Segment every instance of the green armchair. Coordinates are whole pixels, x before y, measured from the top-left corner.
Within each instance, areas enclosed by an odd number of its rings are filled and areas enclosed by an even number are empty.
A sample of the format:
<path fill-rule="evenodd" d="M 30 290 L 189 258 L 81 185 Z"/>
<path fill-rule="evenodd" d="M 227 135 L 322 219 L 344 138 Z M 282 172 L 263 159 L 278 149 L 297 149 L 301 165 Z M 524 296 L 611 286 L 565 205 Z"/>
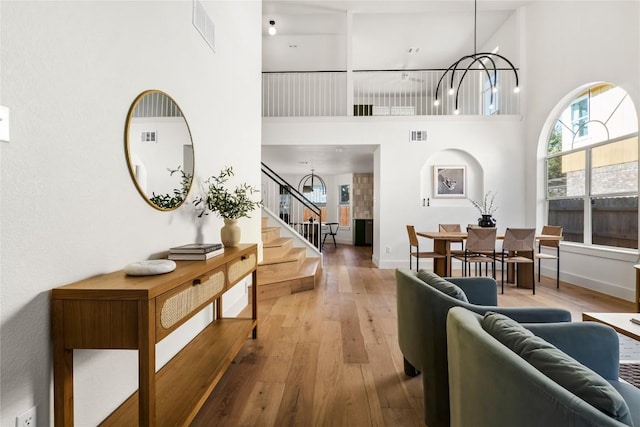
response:
<path fill-rule="evenodd" d="M 404 357 L 406 375 L 422 373 L 425 413 L 425 422 L 430 427 L 450 426 L 446 321 L 449 308 L 460 306 L 479 314 L 491 311 L 501 313 L 522 323 L 571 322 L 571 313 L 563 309 L 534 307 L 520 308 L 497 307 L 497 282 L 491 277 L 442 278 L 433 273 L 422 270 L 417 273 L 407 269 L 396 269 L 398 329 L 399 345 Z"/>
<path fill-rule="evenodd" d="M 640 389 L 619 379 L 619 345 L 617 333 L 610 327 L 594 322 L 582 322 L 534 324 L 519 324 L 499 314 L 489 313 L 482 316 L 456 306 L 449 311 L 447 326 L 449 383 L 451 399 L 451 425 L 480 427 L 505 426 L 531 427 L 542 426 L 571 426 L 575 427 L 640 426 Z"/>

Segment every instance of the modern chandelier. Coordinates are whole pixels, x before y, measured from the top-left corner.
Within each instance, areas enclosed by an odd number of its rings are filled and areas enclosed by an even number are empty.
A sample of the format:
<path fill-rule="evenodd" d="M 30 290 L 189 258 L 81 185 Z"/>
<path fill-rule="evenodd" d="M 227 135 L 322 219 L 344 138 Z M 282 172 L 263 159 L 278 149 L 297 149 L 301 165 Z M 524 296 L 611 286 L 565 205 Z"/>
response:
<path fill-rule="evenodd" d="M 300 181 L 298 187 L 298 191 L 303 194 L 308 193 L 313 193 L 315 185 L 314 180 L 321 186 L 321 191 L 320 189 L 322 195 L 326 195 L 326 185 L 323 179 L 319 176 L 314 173 L 314 169 L 311 169 L 311 174 L 305 175 Z"/>
<path fill-rule="evenodd" d="M 501 60 L 507 63 L 509 67 L 507 70 L 512 70 L 515 77 L 515 82 L 514 93 L 520 92 L 518 74 L 512 62 L 505 57 L 496 53 L 490 52 L 477 53 L 477 0 L 474 0 L 474 53 L 469 55 L 465 55 L 452 64 L 443 74 L 439 79 L 435 94 L 434 106 L 438 106 L 441 102 L 438 98 L 440 87 L 447 75 L 451 72 L 448 93 L 452 97 L 455 93 L 455 105 L 454 114 L 459 114 L 458 102 L 459 98 L 460 88 L 466 76 L 476 63 L 478 68 L 486 73 L 488 81 L 490 85 L 490 103 L 489 108 L 493 109 L 495 105 L 494 98 L 498 90 L 497 81 L 497 73 L 499 69 L 495 64 Z M 455 76 L 457 71 L 463 72 L 457 82 L 457 88 L 454 88 L 454 84 Z"/>

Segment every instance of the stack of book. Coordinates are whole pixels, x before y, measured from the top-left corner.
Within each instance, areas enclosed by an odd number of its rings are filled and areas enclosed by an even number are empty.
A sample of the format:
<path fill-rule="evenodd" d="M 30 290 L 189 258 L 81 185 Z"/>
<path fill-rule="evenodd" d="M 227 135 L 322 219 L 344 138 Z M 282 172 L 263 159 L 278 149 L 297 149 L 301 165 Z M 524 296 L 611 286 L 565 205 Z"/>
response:
<path fill-rule="evenodd" d="M 169 250 L 168 260 L 206 260 L 224 253 L 224 246 L 220 243 L 194 243 L 171 248 Z"/>

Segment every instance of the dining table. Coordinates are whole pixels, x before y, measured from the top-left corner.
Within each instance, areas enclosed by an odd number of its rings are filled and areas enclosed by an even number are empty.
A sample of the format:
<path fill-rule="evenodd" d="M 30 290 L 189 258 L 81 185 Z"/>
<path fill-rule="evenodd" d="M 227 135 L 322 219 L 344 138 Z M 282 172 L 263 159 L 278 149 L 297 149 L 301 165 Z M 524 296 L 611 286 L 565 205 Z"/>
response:
<path fill-rule="evenodd" d="M 434 258 L 434 272 L 442 277 L 449 277 L 452 275 L 451 260 L 451 243 L 454 241 L 466 240 L 467 236 L 467 231 L 454 232 L 442 231 L 418 231 L 416 234 L 421 237 L 432 239 L 433 241 L 434 252 L 445 255 L 445 258 Z M 517 282 L 519 287 L 528 288 L 532 288 L 532 270 L 534 267 L 534 263 L 529 264 L 520 264 L 517 269 Z M 561 241 L 563 236 L 542 234 L 536 234 L 535 241 Z M 514 265 L 509 265 L 509 272 L 508 277 L 515 277 L 513 271 Z M 534 258 L 534 253 L 530 251 L 521 254 L 532 259 Z M 499 240 L 504 239 L 504 234 L 500 234 L 495 237 Z"/>

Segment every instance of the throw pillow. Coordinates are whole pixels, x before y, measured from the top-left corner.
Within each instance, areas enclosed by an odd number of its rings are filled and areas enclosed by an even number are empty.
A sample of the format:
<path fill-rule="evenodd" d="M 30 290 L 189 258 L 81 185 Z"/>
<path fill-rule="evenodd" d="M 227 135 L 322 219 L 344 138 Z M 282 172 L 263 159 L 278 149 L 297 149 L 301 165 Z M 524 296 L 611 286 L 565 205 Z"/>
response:
<path fill-rule="evenodd" d="M 417 277 L 434 288 L 450 296 L 459 300 L 467 303 L 469 302 L 466 295 L 462 289 L 456 285 L 446 280 L 434 273 L 424 270 L 419 270 Z"/>
<path fill-rule="evenodd" d="M 553 381 L 609 416 L 628 425 L 632 425 L 632 420 L 627 404 L 618 391 L 602 377 L 557 348 L 541 338 L 536 336 L 517 322 L 504 315 L 493 312 L 487 312 L 481 322 L 483 329 L 508 348 L 513 351 Z"/>

